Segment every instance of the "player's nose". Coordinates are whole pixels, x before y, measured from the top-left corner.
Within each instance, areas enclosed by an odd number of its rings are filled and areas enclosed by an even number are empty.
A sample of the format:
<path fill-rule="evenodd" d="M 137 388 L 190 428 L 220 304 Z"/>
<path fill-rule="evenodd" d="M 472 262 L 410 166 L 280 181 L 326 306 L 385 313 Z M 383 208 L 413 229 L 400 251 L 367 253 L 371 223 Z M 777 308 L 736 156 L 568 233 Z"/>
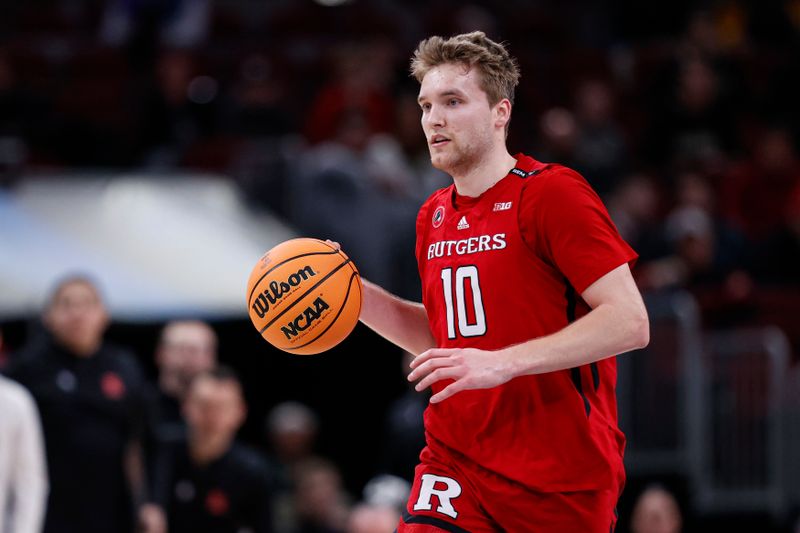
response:
<path fill-rule="evenodd" d="M 432 105 L 428 113 L 423 116 L 423 122 L 429 126 L 435 128 L 440 128 L 445 126 L 446 122 L 444 114 L 441 110 L 440 106 Z"/>

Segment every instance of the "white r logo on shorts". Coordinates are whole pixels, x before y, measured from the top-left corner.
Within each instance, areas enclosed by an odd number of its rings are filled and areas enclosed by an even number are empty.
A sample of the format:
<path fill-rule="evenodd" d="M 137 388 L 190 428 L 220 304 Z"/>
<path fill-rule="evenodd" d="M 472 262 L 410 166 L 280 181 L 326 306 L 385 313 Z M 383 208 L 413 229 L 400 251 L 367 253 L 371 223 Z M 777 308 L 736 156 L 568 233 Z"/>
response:
<path fill-rule="evenodd" d="M 437 496 L 439 503 L 436 511 L 446 515 L 454 519 L 458 516 L 458 512 L 453 507 L 451 500 L 460 496 L 462 492 L 462 488 L 458 482 L 451 478 L 429 474 L 423 474 L 421 478 L 421 485 L 418 499 L 413 508 L 416 512 L 420 510 L 427 511 L 432 510 L 431 499 L 433 495 Z M 446 485 L 446 488 L 436 488 L 436 482 Z"/>

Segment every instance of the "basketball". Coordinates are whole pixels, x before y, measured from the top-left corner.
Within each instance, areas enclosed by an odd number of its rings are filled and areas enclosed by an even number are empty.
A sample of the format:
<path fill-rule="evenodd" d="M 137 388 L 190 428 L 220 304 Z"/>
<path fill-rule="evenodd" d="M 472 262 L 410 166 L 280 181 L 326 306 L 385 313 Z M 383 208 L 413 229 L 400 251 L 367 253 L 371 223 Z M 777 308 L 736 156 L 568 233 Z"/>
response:
<path fill-rule="evenodd" d="M 358 322 L 362 299 L 362 284 L 358 270 L 347 255 L 324 241 L 310 238 L 298 238 L 281 243 L 270 250 L 259 259 L 249 277 L 247 288 L 247 302 L 249 315 L 258 332 L 273 346 L 293 354 L 316 354 L 333 348 L 348 336 Z"/>

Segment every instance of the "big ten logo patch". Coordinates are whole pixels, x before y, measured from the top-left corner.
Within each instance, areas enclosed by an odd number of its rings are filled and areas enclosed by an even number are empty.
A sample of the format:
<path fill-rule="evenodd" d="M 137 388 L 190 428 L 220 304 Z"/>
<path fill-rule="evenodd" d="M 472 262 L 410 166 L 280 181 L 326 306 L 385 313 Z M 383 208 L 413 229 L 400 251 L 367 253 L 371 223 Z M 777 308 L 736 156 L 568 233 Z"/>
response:
<path fill-rule="evenodd" d="M 455 519 L 459 515 L 453 505 L 452 501 L 460 496 L 462 492 L 462 488 L 458 482 L 451 478 L 429 474 L 422 474 L 419 496 L 413 508 L 416 511 L 432 511 L 432 506 L 431 499 L 435 495 L 438 501 L 438 505 L 435 511 Z"/>

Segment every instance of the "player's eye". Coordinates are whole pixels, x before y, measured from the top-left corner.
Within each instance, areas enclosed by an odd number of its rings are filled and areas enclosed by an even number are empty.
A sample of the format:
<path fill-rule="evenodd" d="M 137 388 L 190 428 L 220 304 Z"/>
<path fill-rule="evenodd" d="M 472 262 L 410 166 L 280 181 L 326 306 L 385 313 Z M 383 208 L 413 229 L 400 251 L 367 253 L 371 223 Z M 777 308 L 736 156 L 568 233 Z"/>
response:
<path fill-rule="evenodd" d="M 453 98 L 448 101 L 448 105 L 453 106 L 454 106 L 458 105 L 459 101 L 458 99 Z"/>
<path fill-rule="evenodd" d="M 420 105 L 420 106 L 423 111 L 427 111 L 430 110 L 431 106 L 431 104 L 429 103 L 424 103 Z"/>

